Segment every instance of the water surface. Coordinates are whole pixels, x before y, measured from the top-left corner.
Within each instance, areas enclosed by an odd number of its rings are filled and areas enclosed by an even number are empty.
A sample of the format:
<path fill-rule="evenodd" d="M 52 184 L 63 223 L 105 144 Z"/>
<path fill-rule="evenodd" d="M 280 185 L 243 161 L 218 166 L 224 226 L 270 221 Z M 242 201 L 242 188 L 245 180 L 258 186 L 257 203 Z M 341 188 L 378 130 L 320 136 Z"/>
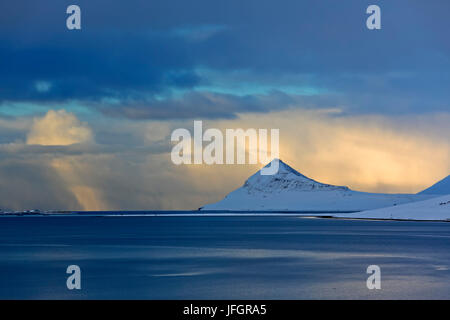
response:
<path fill-rule="evenodd" d="M 450 299 L 450 223 L 438 222 L 365 221 L 303 218 L 292 216 L 231 216 L 225 217 L 171 216 L 86 216 L 38 217 L 0 217 L 0 299 L 7 299 L 274 299 Z M 66 287 L 66 267 L 73 264 L 79 265 L 82 271 L 82 289 L 69 291 Z M 381 266 L 382 290 L 368 290 L 366 286 L 366 267 L 373 264 Z"/>

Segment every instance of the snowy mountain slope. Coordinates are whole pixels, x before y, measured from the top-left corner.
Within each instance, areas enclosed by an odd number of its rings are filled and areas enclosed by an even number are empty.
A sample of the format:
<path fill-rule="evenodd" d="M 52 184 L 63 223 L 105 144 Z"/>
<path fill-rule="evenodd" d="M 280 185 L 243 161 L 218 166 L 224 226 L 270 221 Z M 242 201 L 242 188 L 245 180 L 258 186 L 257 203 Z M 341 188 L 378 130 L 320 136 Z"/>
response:
<path fill-rule="evenodd" d="M 244 184 L 243 188 L 245 188 L 249 194 L 257 194 L 262 193 L 266 194 L 279 193 L 285 191 L 348 191 L 349 189 L 343 186 L 337 186 L 321 183 L 307 177 L 298 172 L 280 160 L 272 160 L 274 161 L 278 161 L 280 167 L 276 175 L 261 175 L 259 171 L 250 177 Z M 266 166 L 267 168 L 271 163 Z"/>
<path fill-rule="evenodd" d="M 418 193 L 418 194 L 422 194 L 445 195 L 450 194 L 450 175 L 445 178 L 428 188 Z"/>
<path fill-rule="evenodd" d="M 349 214 L 340 214 L 334 216 L 338 217 L 346 218 L 387 219 L 423 220 L 450 220 L 450 193 L 448 195 L 437 197 L 422 201 L 405 204 L 391 207 L 372 210 Z"/>
<path fill-rule="evenodd" d="M 422 200 L 430 198 L 430 195 L 392 194 L 378 194 L 353 191 L 344 186 L 337 186 L 321 183 L 304 176 L 280 160 L 275 159 L 272 161 L 279 161 L 279 169 L 277 174 L 271 175 L 261 175 L 259 171 L 250 177 L 243 186 L 227 195 L 223 200 L 213 204 L 206 205 L 200 210 L 211 210 L 280 211 L 358 211 L 378 208 Z M 269 163 L 266 167 L 273 164 Z"/>

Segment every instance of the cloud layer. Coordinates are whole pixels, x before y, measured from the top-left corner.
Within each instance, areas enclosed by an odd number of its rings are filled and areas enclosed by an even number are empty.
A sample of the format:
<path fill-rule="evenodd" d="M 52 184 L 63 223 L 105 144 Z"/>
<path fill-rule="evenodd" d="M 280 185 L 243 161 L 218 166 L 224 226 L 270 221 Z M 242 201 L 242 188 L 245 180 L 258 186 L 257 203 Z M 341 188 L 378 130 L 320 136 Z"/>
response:
<path fill-rule="evenodd" d="M 448 1 L 436 1 L 432 4 L 406 0 L 378 2 L 383 11 L 382 30 L 369 32 L 365 26 L 367 3 L 356 0 L 337 3 L 331 0 L 321 2 L 284 0 L 275 5 L 270 1 L 228 1 L 220 4 L 206 0 L 155 2 L 133 0 L 124 5 L 112 5 L 110 1 L 80 1 L 83 27 L 81 31 L 68 31 L 65 27 L 65 2 L 45 1 L 31 4 L 7 3 L 0 5 L 0 18 L 2 22 L 0 33 L 0 111 L 12 116 L 24 110 L 12 107 L 18 103 L 29 103 L 29 113 L 45 106 L 68 104 L 73 108 L 80 106 L 92 111 L 131 119 L 232 118 L 243 112 L 267 112 L 274 108 L 289 108 L 289 100 L 303 101 L 317 108 L 343 107 L 351 112 L 366 113 L 400 114 L 405 112 L 422 113 L 425 108 L 430 112 L 443 112 L 449 109 L 450 53 L 446 31 L 450 26 L 446 13 L 450 8 Z M 264 103 L 268 100 L 274 102 L 269 109 Z"/>
<path fill-rule="evenodd" d="M 64 138 L 57 143 L 77 141 L 79 143 L 60 145 L 28 145 L 17 138 L 17 142 L 0 145 L 0 204 L 4 207 L 13 209 L 40 208 L 44 209 L 97 210 L 195 209 L 207 203 L 219 200 L 226 194 L 241 185 L 247 177 L 260 168 L 260 165 L 174 165 L 170 159 L 170 132 L 175 128 L 182 127 L 193 130 L 193 121 L 175 121 L 159 122 L 155 121 L 109 120 L 103 124 L 84 124 L 72 114 L 62 111 L 51 111 L 33 123 L 41 124 L 53 119 L 58 123 L 66 123 L 45 133 L 43 143 L 55 142 L 50 132 Z M 204 128 L 280 128 L 280 157 L 306 175 L 323 182 L 349 186 L 355 190 L 378 192 L 418 192 L 450 173 L 449 113 L 424 116 L 399 116 L 395 119 L 378 116 L 348 116 L 340 114 L 337 110 L 316 111 L 295 109 L 287 111 L 279 111 L 268 114 L 252 113 L 241 114 L 236 119 L 204 121 Z M 37 130 L 34 126 L 27 130 L 18 123 L 30 123 L 27 118 L 16 119 L 17 126 L 24 137 Z M 77 139 L 73 138 L 73 127 L 84 129 L 91 128 L 90 139 L 81 139 L 86 134 L 76 135 Z"/>
<path fill-rule="evenodd" d="M 27 144 L 49 146 L 64 146 L 73 144 L 90 142 L 92 139 L 92 133 L 89 127 L 79 121 L 75 115 L 64 110 L 49 110 L 46 115 L 42 118 L 35 119 L 30 131 L 27 136 Z"/>
<path fill-rule="evenodd" d="M 316 179 L 365 191 L 394 192 L 416 192 L 449 174 L 450 48 L 447 32 L 450 28 L 450 1 L 378 0 L 377 4 L 382 8 L 382 30 L 370 31 L 365 27 L 367 1 L 356 0 L 340 1 L 256 0 L 240 1 L 180 0 L 158 1 L 131 0 L 126 2 L 77 0 L 82 12 L 82 30 L 70 31 L 65 28 L 67 1 L 46 0 L 30 2 L 0 2 L 0 11 L 0 207 L 19 209 L 193 209 L 208 202 L 216 201 L 243 182 L 259 166 L 174 166 L 170 161 L 170 133 L 175 128 L 192 128 L 192 120 L 204 120 L 205 126 L 219 128 L 280 128 L 281 157 L 303 173 Z"/>

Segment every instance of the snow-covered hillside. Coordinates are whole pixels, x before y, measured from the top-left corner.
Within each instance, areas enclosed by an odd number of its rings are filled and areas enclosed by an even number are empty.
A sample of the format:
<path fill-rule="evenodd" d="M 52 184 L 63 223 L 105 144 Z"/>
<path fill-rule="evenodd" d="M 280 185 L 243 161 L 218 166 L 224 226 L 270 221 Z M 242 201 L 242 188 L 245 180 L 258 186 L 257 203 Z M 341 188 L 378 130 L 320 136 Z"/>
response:
<path fill-rule="evenodd" d="M 223 200 L 213 204 L 206 205 L 200 210 L 229 210 L 260 211 L 359 211 L 384 207 L 428 199 L 431 195 L 393 194 L 378 194 L 353 191 L 344 186 L 337 186 L 321 183 L 304 176 L 280 160 L 275 159 L 272 161 L 279 161 L 279 172 L 274 175 L 261 175 L 259 171 L 249 178 L 242 187 L 228 194 Z M 270 162 L 267 166 L 273 165 Z"/>
<path fill-rule="evenodd" d="M 334 216 L 339 217 L 369 219 L 394 219 L 417 220 L 450 220 L 450 194 L 448 195 L 433 198 L 423 201 L 415 202 L 397 206 L 348 214 L 340 214 Z"/>
<path fill-rule="evenodd" d="M 450 175 L 438 182 L 432 186 L 420 192 L 419 194 L 445 195 L 450 194 Z"/>

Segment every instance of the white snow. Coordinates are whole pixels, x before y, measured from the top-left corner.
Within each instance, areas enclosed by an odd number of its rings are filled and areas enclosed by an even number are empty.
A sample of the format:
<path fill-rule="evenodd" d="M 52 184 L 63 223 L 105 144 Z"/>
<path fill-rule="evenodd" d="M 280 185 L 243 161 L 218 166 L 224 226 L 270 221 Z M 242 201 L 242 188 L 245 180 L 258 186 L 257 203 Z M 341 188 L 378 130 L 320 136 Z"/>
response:
<path fill-rule="evenodd" d="M 359 211 L 379 208 L 428 199 L 433 196 L 425 194 L 421 195 L 407 194 L 382 194 L 353 191 L 344 186 L 337 186 L 321 183 L 304 176 L 280 160 L 275 159 L 272 161 L 279 161 L 279 172 L 274 175 L 261 175 L 259 171 L 250 177 L 243 186 L 227 195 L 223 200 L 213 204 L 206 205 L 200 209 L 205 210 L 280 211 Z"/>
<path fill-rule="evenodd" d="M 420 192 L 419 194 L 426 194 L 441 195 L 445 195 L 450 194 L 450 175 L 438 182 L 432 186 Z"/>
<path fill-rule="evenodd" d="M 450 220 L 450 194 L 438 197 L 422 201 L 396 206 L 348 214 L 339 214 L 333 216 L 337 217 L 354 218 L 379 219 L 393 219 L 416 220 Z"/>

